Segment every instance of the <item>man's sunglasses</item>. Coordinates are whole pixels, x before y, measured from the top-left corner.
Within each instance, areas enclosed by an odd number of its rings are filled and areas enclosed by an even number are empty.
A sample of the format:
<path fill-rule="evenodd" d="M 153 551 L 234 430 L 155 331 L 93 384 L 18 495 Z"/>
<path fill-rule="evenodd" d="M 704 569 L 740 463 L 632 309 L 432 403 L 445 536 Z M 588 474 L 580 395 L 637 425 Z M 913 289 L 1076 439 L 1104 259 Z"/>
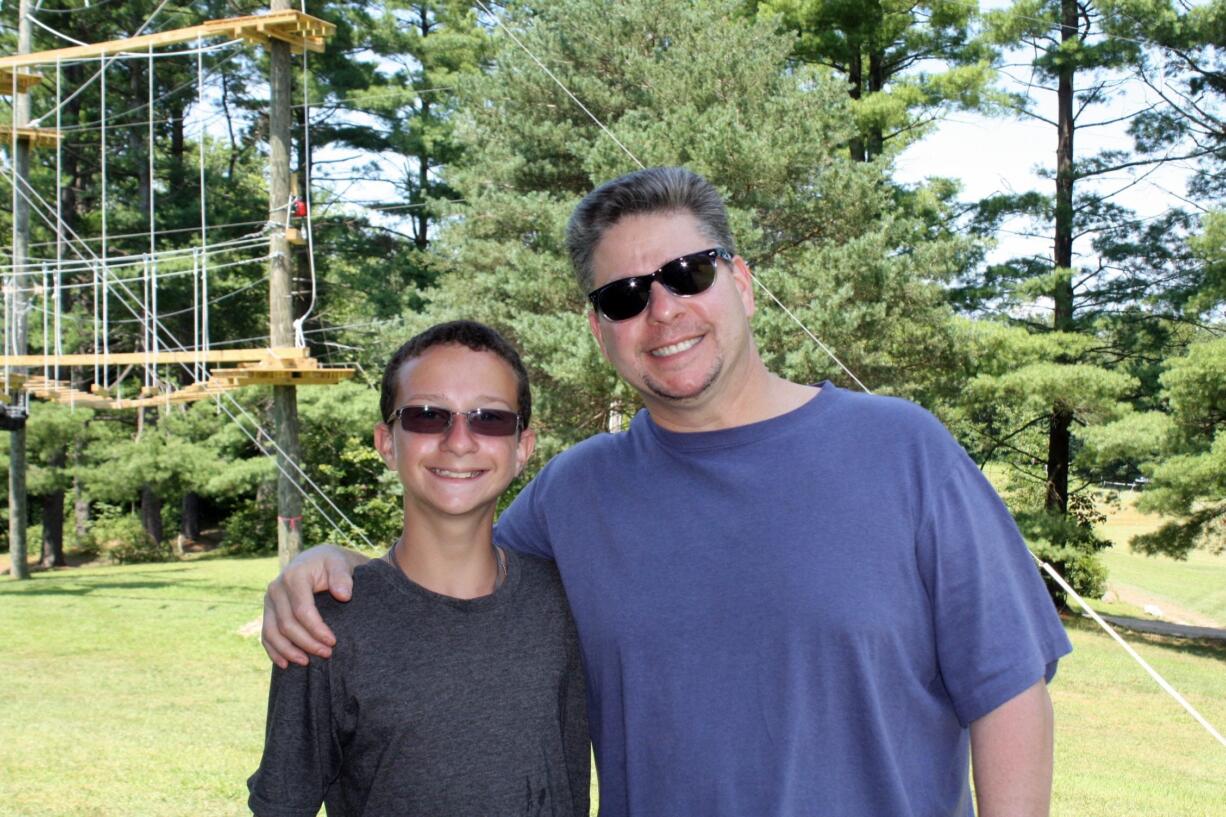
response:
<path fill-rule="evenodd" d="M 509 436 L 517 433 L 521 426 L 521 418 L 516 412 L 500 409 L 478 408 L 467 411 L 455 411 L 444 408 L 426 405 L 406 405 L 396 410 L 387 421 L 389 426 L 399 419 L 401 428 L 406 432 L 422 434 L 445 434 L 450 430 L 456 416 L 464 416 L 470 432 L 484 436 Z"/>
<path fill-rule="evenodd" d="M 717 259 L 732 261 L 733 256 L 725 248 L 718 247 L 689 254 L 669 261 L 650 274 L 623 278 L 613 281 L 590 292 L 587 297 L 596 310 L 609 321 L 622 321 L 634 317 L 648 306 L 653 281 L 658 281 L 673 294 L 680 296 L 698 295 L 711 287 L 717 274 Z"/>

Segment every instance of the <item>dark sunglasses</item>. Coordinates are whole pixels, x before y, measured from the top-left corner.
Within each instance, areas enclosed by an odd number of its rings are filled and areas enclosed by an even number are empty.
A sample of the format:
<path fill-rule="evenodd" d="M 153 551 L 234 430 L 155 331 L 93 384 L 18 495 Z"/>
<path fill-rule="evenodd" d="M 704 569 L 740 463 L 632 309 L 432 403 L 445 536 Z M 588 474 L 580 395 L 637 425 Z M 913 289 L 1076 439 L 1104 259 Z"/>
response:
<path fill-rule="evenodd" d="M 613 281 L 590 292 L 587 297 L 596 310 L 609 321 L 620 321 L 635 317 L 648 306 L 653 281 L 658 281 L 673 294 L 680 296 L 698 295 L 711 287 L 717 274 L 717 258 L 731 262 L 733 257 L 729 251 L 720 247 L 706 250 L 685 255 L 669 261 L 650 274 L 623 278 Z"/>
<path fill-rule="evenodd" d="M 398 417 L 402 429 L 407 432 L 422 434 L 445 434 L 451 429 L 455 416 L 465 417 L 470 432 L 484 436 L 509 436 L 517 433 L 521 426 L 521 418 L 516 412 L 500 409 L 478 408 L 467 411 L 455 411 L 444 408 L 426 405 L 406 405 L 396 410 L 386 422 L 391 426 Z"/>

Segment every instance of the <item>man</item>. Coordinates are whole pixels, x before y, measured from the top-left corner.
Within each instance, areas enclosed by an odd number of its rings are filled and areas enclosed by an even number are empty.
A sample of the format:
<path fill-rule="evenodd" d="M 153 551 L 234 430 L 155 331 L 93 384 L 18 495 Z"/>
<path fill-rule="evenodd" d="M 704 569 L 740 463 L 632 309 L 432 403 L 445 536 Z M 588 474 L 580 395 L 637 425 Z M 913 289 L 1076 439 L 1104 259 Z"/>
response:
<path fill-rule="evenodd" d="M 646 406 L 626 433 L 594 436 L 552 460 L 502 515 L 495 533 L 500 544 L 556 560 L 577 623 L 588 678 L 589 710 L 604 815 L 839 815 L 971 815 L 967 756 L 973 753 L 978 809 L 985 817 L 1044 815 L 1050 800 L 1053 716 L 1045 685 L 1069 644 L 1012 519 L 973 463 L 933 417 L 907 402 L 788 382 L 765 369 L 748 326 L 755 307 L 750 272 L 735 252 L 721 198 L 705 180 L 681 168 L 657 168 L 630 174 L 598 188 L 580 203 L 568 226 L 568 244 L 577 277 L 593 306 L 588 323 L 604 355 L 641 396 Z M 307 554 L 269 587 L 264 644 L 276 662 L 307 660 L 298 647 L 326 656 L 331 638 L 309 603 L 316 589 L 347 598 L 350 555 Z"/>

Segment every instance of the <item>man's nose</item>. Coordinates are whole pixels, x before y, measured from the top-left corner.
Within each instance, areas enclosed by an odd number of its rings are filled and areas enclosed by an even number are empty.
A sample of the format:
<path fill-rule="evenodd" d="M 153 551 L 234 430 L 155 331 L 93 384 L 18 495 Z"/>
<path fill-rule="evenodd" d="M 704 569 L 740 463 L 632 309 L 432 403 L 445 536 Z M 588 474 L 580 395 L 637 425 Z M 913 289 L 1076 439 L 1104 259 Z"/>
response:
<path fill-rule="evenodd" d="M 647 308 L 648 316 L 652 321 L 666 322 L 674 318 L 677 312 L 684 308 L 682 299 L 658 281 L 652 281 L 650 296 Z"/>

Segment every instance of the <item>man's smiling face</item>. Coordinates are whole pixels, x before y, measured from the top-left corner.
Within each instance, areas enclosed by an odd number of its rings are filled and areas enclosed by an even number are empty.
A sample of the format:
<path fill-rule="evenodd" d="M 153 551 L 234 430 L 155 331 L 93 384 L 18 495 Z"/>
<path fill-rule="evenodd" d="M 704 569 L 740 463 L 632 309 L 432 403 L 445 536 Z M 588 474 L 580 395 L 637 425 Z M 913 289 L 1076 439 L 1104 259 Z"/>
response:
<path fill-rule="evenodd" d="M 729 383 L 738 379 L 732 373 L 745 366 L 752 349 L 747 318 L 755 311 L 748 270 L 738 256 L 733 262 L 721 260 L 715 282 L 707 291 L 691 296 L 676 296 L 657 281 L 652 283 L 649 303 L 641 313 L 623 321 L 612 321 L 594 313 L 589 314 L 590 327 L 608 361 L 642 396 L 653 415 L 668 415 L 723 399 Z M 684 211 L 625 216 L 604 233 L 591 257 L 595 288 L 624 277 L 649 274 L 671 259 L 717 246 L 695 217 Z"/>

